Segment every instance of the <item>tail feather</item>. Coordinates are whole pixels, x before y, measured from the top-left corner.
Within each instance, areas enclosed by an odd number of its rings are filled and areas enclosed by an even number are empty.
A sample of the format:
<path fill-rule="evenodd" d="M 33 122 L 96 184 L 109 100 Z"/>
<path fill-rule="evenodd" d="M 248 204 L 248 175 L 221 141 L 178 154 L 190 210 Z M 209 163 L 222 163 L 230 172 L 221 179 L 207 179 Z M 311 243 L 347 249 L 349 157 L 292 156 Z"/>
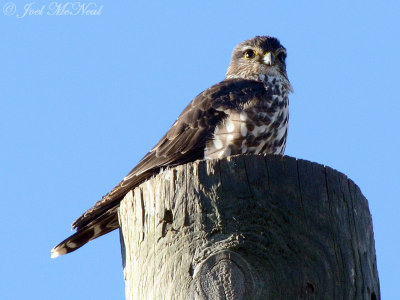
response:
<path fill-rule="evenodd" d="M 119 227 L 117 210 L 119 206 L 117 206 L 109 210 L 81 228 L 77 229 L 79 230 L 56 246 L 51 250 L 51 258 L 53 258 L 72 252 L 76 250 L 88 242 L 107 233 L 116 229 Z"/>

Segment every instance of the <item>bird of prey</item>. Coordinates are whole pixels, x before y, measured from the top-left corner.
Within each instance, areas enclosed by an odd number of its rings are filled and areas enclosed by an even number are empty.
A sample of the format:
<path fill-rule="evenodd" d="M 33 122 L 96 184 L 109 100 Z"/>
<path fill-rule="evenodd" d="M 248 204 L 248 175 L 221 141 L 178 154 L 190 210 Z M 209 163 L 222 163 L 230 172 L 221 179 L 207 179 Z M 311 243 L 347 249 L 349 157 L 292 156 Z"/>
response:
<path fill-rule="evenodd" d="M 202 92 L 185 108 L 171 128 L 119 184 L 75 221 L 72 226 L 77 231 L 52 249 L 51 257 L 56 257 L 74 251 L 86 243 L 119 227 L 117 212 L 120 202 L 127 193 L 144 181 L 159 173 L 162 169 L 203 159 L 223 158 L 234 154 L 283 154 L 285 148 L 288 126 L 288 96 L 292 89 L 286 70 L 286 50 L 275 37 L 257 36 L 239 44 L 234 48 L 225 79 Z"/>

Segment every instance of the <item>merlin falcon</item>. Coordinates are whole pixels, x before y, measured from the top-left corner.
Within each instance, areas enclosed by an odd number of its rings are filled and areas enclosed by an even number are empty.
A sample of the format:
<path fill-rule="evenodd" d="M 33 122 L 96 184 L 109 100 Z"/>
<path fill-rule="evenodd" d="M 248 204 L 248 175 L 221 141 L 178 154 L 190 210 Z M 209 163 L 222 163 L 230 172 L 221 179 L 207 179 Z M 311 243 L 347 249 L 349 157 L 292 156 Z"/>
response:
<path fill-rule="evenodd" d="M 234 48 L 225 79 L 199 94 L 183 111 L 170 129 L 119 184 L 75 221 L 72 226 L 77 231 L 52 249 L 51 256 L 56 257 L 74 251 L 94 239 L 118 228 L 118 210 L 120 202 L 127 193 L 143 182 L 166 168 L 198 160 L 223 158 L 234 154 L 284 154 L 288 127 L 288 96 L 292 89 L 286 70 L 286 50 L 275 37 L 257 36 L 239 44 Z"/>

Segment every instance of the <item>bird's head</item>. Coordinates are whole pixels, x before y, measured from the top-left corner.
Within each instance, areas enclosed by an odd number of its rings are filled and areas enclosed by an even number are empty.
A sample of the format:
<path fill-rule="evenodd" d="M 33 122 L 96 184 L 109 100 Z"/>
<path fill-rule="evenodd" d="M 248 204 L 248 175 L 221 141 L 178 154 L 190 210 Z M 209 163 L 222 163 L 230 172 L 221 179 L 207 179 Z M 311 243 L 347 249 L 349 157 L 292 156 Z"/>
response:
<path fill-rule="evenodd" d="M 225 78 L 238 78 L 259 80 L 260 75 L 269 76 L 280 77 L 290 85 L 286 71 L 286 49 L 280 44 L 279 40 L 273 37 L 265 36 L 257 36 L 253 38 L 245 41 L 234 48 L 230 64 Z"/>

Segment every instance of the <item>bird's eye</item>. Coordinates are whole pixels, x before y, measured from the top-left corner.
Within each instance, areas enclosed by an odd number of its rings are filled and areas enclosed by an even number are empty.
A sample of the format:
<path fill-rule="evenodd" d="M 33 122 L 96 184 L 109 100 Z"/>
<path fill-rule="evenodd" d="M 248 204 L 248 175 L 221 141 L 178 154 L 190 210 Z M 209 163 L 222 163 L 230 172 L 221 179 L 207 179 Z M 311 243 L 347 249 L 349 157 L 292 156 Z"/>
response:
<path fill-rule="evenodd" d="M 285 52 L 280 52 L 277 57 L 278 57 L 278 58 L 281 62 L 285 62 L 286 56 L 287 56 Z"/>
<path fill-rule="evenodd" d="M 255 52 L 253 50 L 249 49 L 245 51 L 244 54 L 245 59 L 251 59 L 255 57 Z"/>

